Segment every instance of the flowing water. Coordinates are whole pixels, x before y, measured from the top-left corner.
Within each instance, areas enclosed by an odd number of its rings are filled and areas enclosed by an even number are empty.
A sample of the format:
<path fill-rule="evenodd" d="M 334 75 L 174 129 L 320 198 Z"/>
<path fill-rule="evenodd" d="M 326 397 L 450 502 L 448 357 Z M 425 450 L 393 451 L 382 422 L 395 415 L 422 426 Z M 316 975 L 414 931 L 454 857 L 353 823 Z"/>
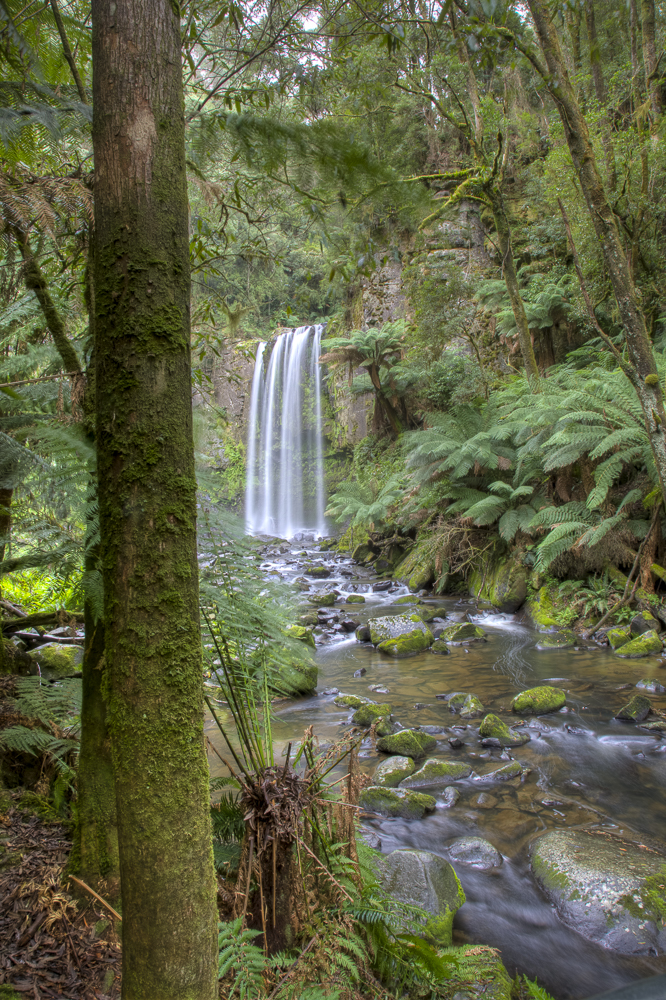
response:
<path fill-rule="evenodd" d="M 321 375 L 319 357 L 323 325 L 316 325 L 287 330 L 269 343 L 260 343 L 257 350 L 251 393 L 248 435 L 246 495 L 246 530 L 251 534 L 264 533 L 288 538 L 305 529 L 312 529 L 319 536 L 325 532 L 323 452 L 321 428 Z"/>
<path fill-rule="evenodd" d="M 423 848 L 447 858 L 447 845 L 462 835 L 478 835 L 490 841 L 504 856 L 502 867 L 482 871 L 455 864 L 468 899 L 455 918 L 454 942 L 484 943 L 499 948 L 508 970 L 536 978 L 559 1000 L 588 997 L 632 980 L 666 970 L 665 958 L 622 956 L 599 947 L 565 926 L 529 874 L 528 849 L 532 838 L 549 828 L 582 826 L 620 833 L 640 842 L 641 838 L 663 839 L 666 820 L 666 742 L 612 719 L 616 711 L 634 692 L 630 690 L 640 678 L 666 676 L 657 658 L 626 662 L 599 648 L 542 652 L 535 649 L 536 634 L 519 617 L 479 611 L 473 602 L 437 598 L 436 603 L 447 607 L 448 614 L 469 614 L 488 632 L 488 642 L 452 648 L 448 657 L 428 653 L 393 661 L 343 631 L 336 617 L 365 621 L 373 615 L 404 612 L 405 607 L 391 605 L 407 588 L 377 581 L 372 572 L 335 553 L 324 553 L 303 539 L 266 550 L 264 570 L 289 582 L 302 574 L 304 561 L 320 562 L 330 570 L 329 578 L 312 584 L 311 590 L 335 588 L 341 596 L 325 629 L 317 629 L 318 694 L 276 705 L 275 741 L 277 755 L 310 724 L 321 741 L 333 740 L 350 722 L 350 712 L 335 705 L 330 688 L 392 703 L 395 718 L 403 725 L 455 726 L 465 746 L 455 751 L 442 741 L 433 755 L 468 762 L 473 768 L 472 778 L 456 783 L 462 795 L 454 809 L 439 808 L 420 822 L 362 816 L 363 825 L 385 853 L 402 846 Z M 506 711 L 515 692 L 549 679 L 567 691 L 567 710 L 528 721 L 532 741 L 510 754 L 531 770 L 517 788 L 483 782 L 483 775 L 497 767 L 502 751 L 485 751 L 478 741 L 478 720 L 465 725 L 436 695 L 459 690 L 476 693 L 488 711 Z M 368 745 L 362 746 L 361 767 L 370 775 L 382 755 Z M 362 592 L 367 603 L 343 607 L 345 595 Z M 370 688 L 381 683 L 390 693 L 375 695 Z M 656 706 L 666 708 L 666 698 L 652 697 Z"/>

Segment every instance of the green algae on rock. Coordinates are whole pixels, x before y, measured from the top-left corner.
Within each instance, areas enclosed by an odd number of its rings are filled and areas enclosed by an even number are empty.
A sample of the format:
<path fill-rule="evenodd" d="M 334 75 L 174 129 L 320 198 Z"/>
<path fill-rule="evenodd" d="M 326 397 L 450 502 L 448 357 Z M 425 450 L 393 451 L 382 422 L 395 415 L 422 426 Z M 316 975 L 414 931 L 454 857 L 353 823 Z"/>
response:
<path fill-rule="evenodd" d="M 648 631 L 632 639 L 615 651 L 615 655 L 624 658 L 639 658 L 656 653 L 661 653 L 663 648 L 663 643 L 661 637 L 654 631 Z"/>
<path fill-rule="evenodd" d="M 469 623 L 460 623 L 449 626 L 442 631 L 439 637 L 439 641 L 444 641 L 452 644 L 466 642 L 481 641 L 485 639 L 486 635 L 485 631 L 479 626 Z"/>
<path fill-rule="evenodd" d="M 449 648 L 445 641 L 439 638 L 432 643 L 432 644 L 429 648 L 429 652 L 441 655 L 448 655 L 450 652 Z"/>
<path fill-rule="evenodd" d="M 420 819 L 428 812 L 434 811 L 437 801 L 431 796 L 405 789 L 380 786 L 368 786 L 360 792 L 359 804 L 362 808 L 389 817 L 398 817 L 406 819 Z"/>
<path fill-rule="evenodd" d="M 57 676 L 69 675 L 76 672 L 80 672 L 83 658 L 83 647 L 72 644 L 67 645 L 54 642 L 50 642 L 27 652 L 28 657 L 42 668 Z"/>
<path fill-rule="evenodd" d="M 313 611 L 308 611 L 298 617 L 301 626 L 305 626 L 314 627 L 318 625 L 319 621 L 318 616 L 316 611 L 312 610 Z"/>
<path fill-rule="evenodd" d="M 277 673 L 275 679 L 269 682 L 269 686 L 279 695 L 308 694 L 315 690 L 318 677 L 318 669 L 315 663 L 308 664 L 295 661 L 280 664 L 277 669 Z"/>
<path fill-rule="evenodd" d="M 377 742 L 377 749 L 388 754 L 411 757 L 417 759 L 423 757 L 437 746 L 437 740 L 429 734 L 418 730 L 405 729 L 393 734 L 380 738 Z"/>
<path fill-rule="evenodd" d="M 662 628 L 661 622 L 652 615 L 650 611 L 642 610 L 635 615 L 630 624 L 630 630 L 632 635 L 641 635 L 649 631 L 661 632 Z"/>
<path fill-rule="evenodd" d="M 365 604 L 365 596 L 358 594 L 349 594 L 345 599 L 345 604 Z"/>
<path fill-rule="evenodd" d="M 542 585 L 527 601 L 527 606 L 528 612 L 538 629 L 546 629 L 557 626 L 556 611 L 554 600 L 554 595 L 548 586 Z"/>
<path fill-rule="evenodd" d="M 358 696 L 350 694 L 340 693 L 335 698 L 333 703 L 339 706 L 357 709 L 363 705 L 376 704 L 370 699 L 362 696 Z"/>
<path fill-rule="evenodd" d="M 512 711 L 520 715 L 539 715 L 558 710 L 564 706 L 566 701 L 566 693 L 560 688 L 549 686 L 539 686 L 524 691 L 515 696 L 512 702 Z"/>
<path fill-rule="evenodd" d="M 331 574 L 331 570 L 324 566 L 320 565 L 314 565 L 305 569 L 305 575 L 321 579 L 328 578 Z"/>
<path fill-rule="evenodd" d="M 518 610 L 525 601 L 527 593 L 527 570 L 518 554 L 501 558 L 486 571 L 474 570 L 470 577 L 470 593 L 475 597 L 484 599 L 488 601 L 501 612 L 512 613 Z"/>
<path fill-rule="evenodd" d="M 395 599 L 393 602 L 394 605 L 415 604 L 421 604 L 421 599 L 412 594 L 410 594 Z"/>
<path fill-rule="evenodd" d="M 372 643 L 377 646 L 384 641 L 410 635 L 416 631 L 421 633 L 428 646 L 434 641 L 432 633 L 417 614 L 410 615 L 403 614 L 401 615 L 391 615 L 369 619 L 368 624 Z"/>
<path fill-rule="evenodd" d="M 376 768 L 372 778 L 374 786 L 393 787 L 397 787 L 403 779 L 414 773 L 416 766 L 412 758 L 403 756 L 393 756 L 380 762 Z"/>
<path fill-rule="evenodd" d="M 645 695 L 635 695 L 629 702 L 620 709 L 615 718 L 622 721 L 633 722 L 642 722 L 649 714 L 651 710 L 651 702 Z"/>
<path fill-rule="evenodd" d="M 380 652 L 398 658 L 410 656 L 428 649 L 431 645 L 433 640 L 431 633 L 425 633 L 421 630 L 414 628 L 411 632 L 403 634 L 394 638 L 386 639 L 380 642 L 377 647 Z"/>
<path fill-rule="evenodd" d="M 541 635 L 535 649 L 543 651 L 571 648 L 576 645 L 577 639 L 575 633 L 569 630 L 563 630 L 555 632 Z"/>
<path fill-rule="evenodd" d="M 612 649 L 615 650 L 628 643 L 632 637 L 630 630 L 626 628 L 616 627 L 611 629 L 606 633 L 606 637 Z"/>
<path fill-rule="evenodd" d="M 357 725 L 368 727 L 381 718 L 390 718 L 392 707 L 389 703 L 379 704 L 366 703 L 358 708 L 353 715 L 353 722 Z"/>
<path fill-rule="evenodd" d="M 436 619 L 445 619 L 447 615 L 447 609 L 443 607 L 428 607 L 424 606 L 419 608 L 418 614 L 422 621 L 429 623 L 433 622 Z"/>
<path fill-rule="evenodd" d="M 663 934 L 641 897 L 648 880 L 659 871 L 665 860 L 663 856 L 643 850 L 635 843 L 606 834 L 602 836 L 594 831 L 570 830 L 551 830 L 534 842 L 531 851 L 531 865 L 533 873 L 564 922 L 586 938 L 612 950 L 626 954 L 658 954 L 664 950 Z"/>
<path fill-rule="evenodd" d="M 376 860 L 376 869 L 379 880 L 387 893 L 402 903 L 417 907 L 430 917 L 424 927 L 424 936 L 440 947 L 446 947 L 451 944 L 453 916 L 465 901 L 465 895 L 459 880 L 452 866 L 442 858 L 425 851 L 409 849 L 400 849 Z"/>
<path fill-rule="evenodd" d="M 292 625 L 284 629 L 284 634 L 298 640 L 303 642 L 313 648 L 316 646 L 314 637 L 312 631 L 304 626 Z"/>
<path fill-rule="evenodd" d="M 434 757 L 425 761 L 421 767 L 403 780 L 400 787 L 405 788 L 424 787 L 432 785 L 447 785 L 454 781 L 467 778 L 472 774 L 472 769 L 468 764 L 461 762 L 442 761 Z"/>
<path fill-rule="evenodd" d="M 493 771 L 483 775 L 483 780 L 506 781 L 522 776 L 523 771 L 521 764 L 517 761 L 510 761 L 510 762 Z"/>
<path fill-rule="evenodd" d="M 481 738 L 484 745 L 508 747 L 522 745 L 530 740 L 530 735 L 525 732 L 514 732 L 496 715 L 488 713 L 482 721 L 479 732 Z"/>
<path fill-rule="evenodd" d="M 655 694 L 661 694 L 666 692 L 666 687 L 654 678 L 645 678 L 636 683 L 636 688 Z"/>
<path fill-rule="evenodd" d="M 308 595 L 308 601 L 317 606 L 326 607 L 334 605 L 339 595 L 336 591 L 332 591 L 328 592 L 321 592 L 314 594 Z"/>
<path fill-rule="evenodd" d="M 484 713 L 485 709 L 479 698 L 473 694 L 468 694 L 463 703 L 460 710 L 460 717 L 462 718 L 469 719 L 481 717 Z"/>
<path fill-rule="evenodd" d="M 370 630 L 368 625 L 361 625 L 356 629 L 355 636 L 358 642 L 371 642 L 371 637 Z"/>

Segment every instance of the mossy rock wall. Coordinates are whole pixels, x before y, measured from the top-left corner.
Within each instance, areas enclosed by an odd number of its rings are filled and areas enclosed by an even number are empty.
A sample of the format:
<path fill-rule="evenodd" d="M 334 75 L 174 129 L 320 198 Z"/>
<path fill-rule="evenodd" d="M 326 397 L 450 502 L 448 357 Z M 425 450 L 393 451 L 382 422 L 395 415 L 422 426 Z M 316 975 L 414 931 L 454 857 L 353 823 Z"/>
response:
<path fill-rule="evenodd" d="M 527 595 L 527 569 L 523 564 L 519 553 L 499 558 L 486 569 L 485 574 L 483 568 L 475 569 L 470 576 L 469 587 L 472 596 L 488 601 L 501 612 L 512 613 L 518 610 L 524 603 Z"/>

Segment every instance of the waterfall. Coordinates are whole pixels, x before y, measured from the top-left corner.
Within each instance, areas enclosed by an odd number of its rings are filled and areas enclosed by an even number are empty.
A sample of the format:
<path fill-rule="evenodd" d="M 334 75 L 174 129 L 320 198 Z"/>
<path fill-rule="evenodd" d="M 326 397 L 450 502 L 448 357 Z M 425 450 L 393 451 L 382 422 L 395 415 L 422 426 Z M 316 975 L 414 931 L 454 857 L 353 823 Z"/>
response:
<path fill-rule="evenodd" d="M 289 538 L 302 531 L 325 534 L 325 516 L 324 473 L 321 422 L 321 371 L 318 363 L 323 325 L 316 325 L 289 330 L 279 335 L 271 345 L 263 342 L 258 346 L 252 383 L 248 431 L 245 511 L 246 531 L 252 534 L 266 534 Z"/>

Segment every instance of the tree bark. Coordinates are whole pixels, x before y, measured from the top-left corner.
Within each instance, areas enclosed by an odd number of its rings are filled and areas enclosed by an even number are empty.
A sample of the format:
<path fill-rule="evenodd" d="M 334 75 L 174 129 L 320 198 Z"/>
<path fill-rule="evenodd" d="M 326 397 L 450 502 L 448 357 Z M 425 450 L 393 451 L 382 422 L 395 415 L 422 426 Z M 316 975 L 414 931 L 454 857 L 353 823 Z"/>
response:
<path fill-rule="evenodd" d="M 209 809 L 208 770 L 203 738 L 203 695 L 196 542 L 196 488 L 192 431 L 189 315 L 190 283 L 179 11 L 169 0 L 130 0 L 118 5 L 93 0 L 93 139 L 95 155 L 95 301 L 96 404 L 101 550 L 103 568 L 109 729 L 115 770 L 123 912 L 123 1000 L 213 1000 L 217 995 L 216 945 L 217 913 Z"/>
<path fill-rule="evenodd" d="M 608 104 L 608 95 L 602 65 L 600 48 L 596 28 L 594 0 L 586 0 L 585 12 L 589 51 L 589 56 L 595 94 L 599 106 L 607 112 Z M 617 173 L 613 148 L 610 136 L 611 120 L 606 112 L 602 137 L 602 141 L 606 163 L 607 182 L 610 192 L 614 191 L 617 185 Z"/>
<path fill-rule="evenodd" d="M 549 16 L 545 0 L 528 0 L 542 50 L 547 64 L 546 83 L 559 111 L 568 145 L 618 305 L 629 355 L 634 371 L 633 383 L 642 408 L 662 494 L 666 504 L 666 440 L 663 433 L 666 422 L 662 393 L 650 341 L 614 215 L 602 184 L 586 122 L 571 86 L 555 29 Z"/>
<path fill-rule="evenodd" d="M 663 105 L 660 85 L 656 77 L 657 69 L 657 59 L 655 39 L 655 7 L 654 0 L 641 0 L 641 19 L 643 58 L 646 82 L 646 90 L 649 95 L 654 116 L 661 116 Z"/>

